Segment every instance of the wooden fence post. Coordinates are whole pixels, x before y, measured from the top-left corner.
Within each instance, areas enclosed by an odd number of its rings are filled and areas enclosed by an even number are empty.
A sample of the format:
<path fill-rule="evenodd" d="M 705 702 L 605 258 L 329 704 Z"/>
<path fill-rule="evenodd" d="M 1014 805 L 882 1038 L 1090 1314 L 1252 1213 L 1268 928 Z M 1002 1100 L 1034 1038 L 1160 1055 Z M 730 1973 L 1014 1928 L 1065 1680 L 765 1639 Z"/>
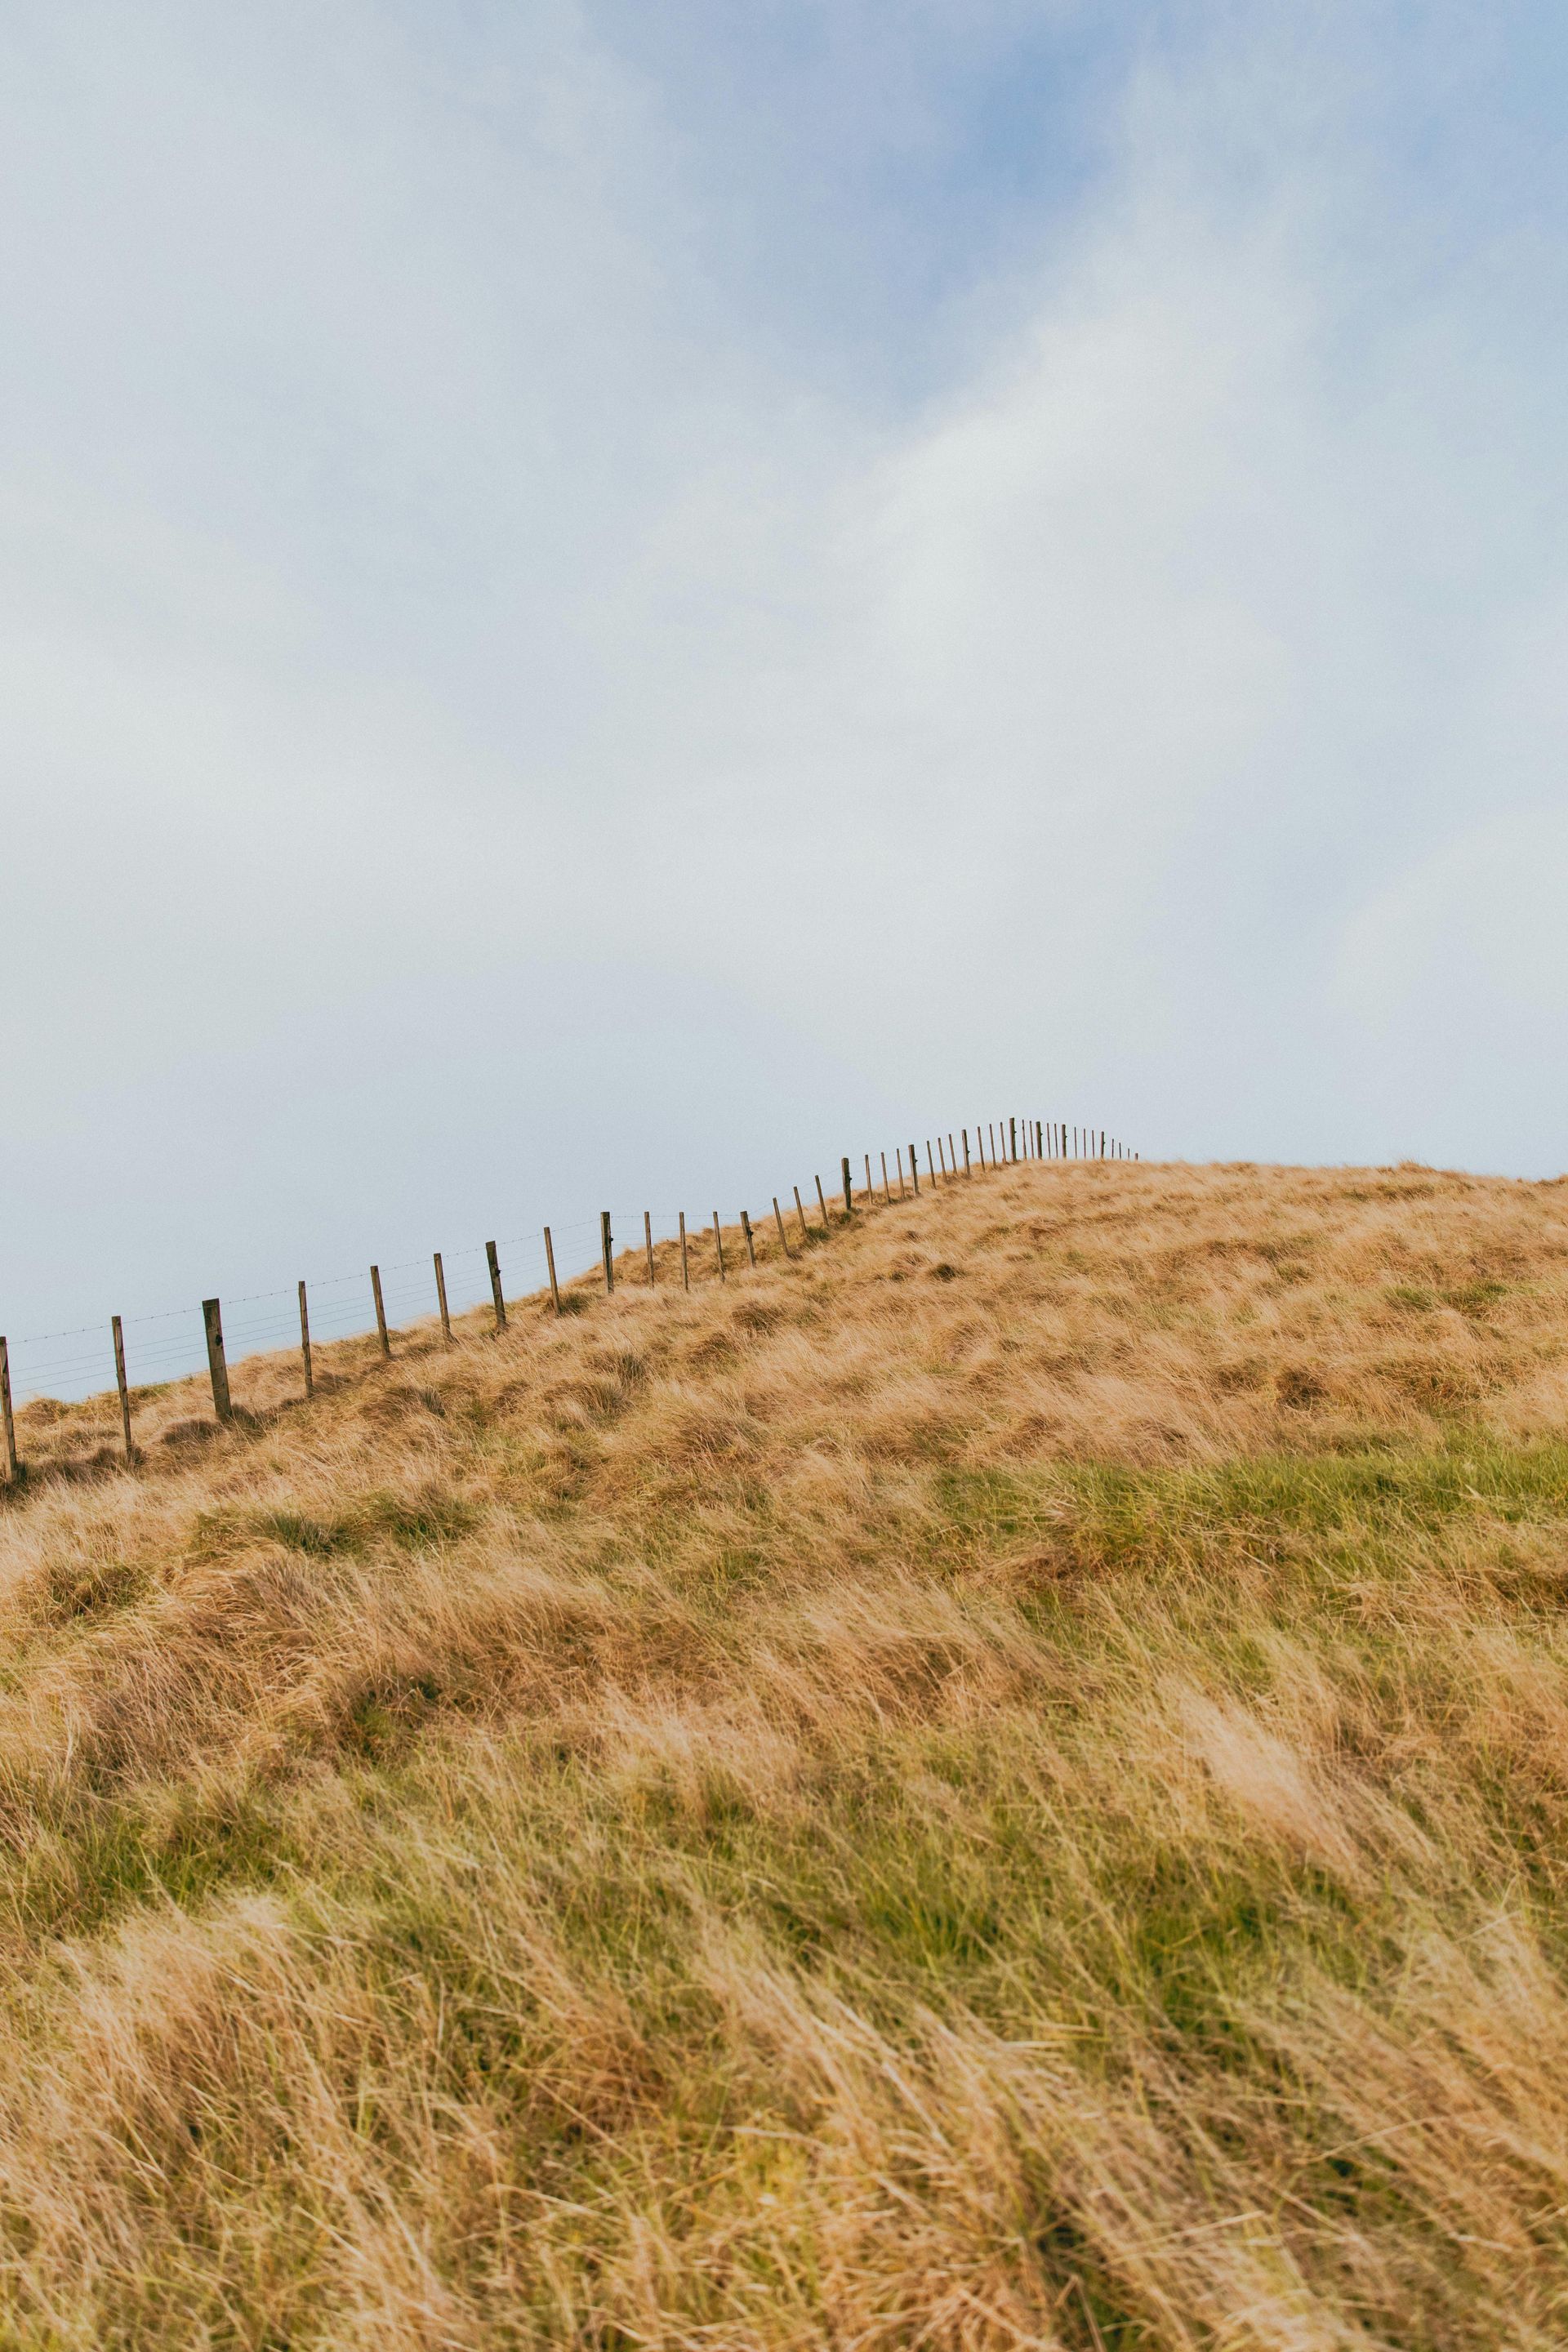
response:
<path fill-rule="evenodd" d="M 614 1247 L 610 1211 L 603 1210 L 600 1217 L 602 1256 L 606 1295 L 612 1294 L 614 1289 Z"/>
<path fill-rule="evenodd" d="M 896 1147 L 896 1162 L 900 1182 L 900 1200 L 907 1198 L 907 1192 L 901 1147 Z"/>
<path fill-rule="evenodd" d="M 439 1318 L 445 1344 L 448 1346 L 453 1344 L 442 1254 L 437 1251 L 433 1254 L 434 1270 L 437 1298 Z"/>
<path fill-rule="evenodd" d="M 997 1162 L 995 1130 L 994 1123 L 989 1123 L 990 1149 L 990 1160 L 993 1171 L 996 1168 Z"/>
<path fill-rule="evenodd" d="M 841 1161 L 843 1192 L 846 1218 L 849 1217 L 853 1211 L 852 1190 L 849 1160 L 847 1155 L 844 1155 Z"/>
<path fill-rule="evenodd" d="M 1016 1163 L 1018 1158 L 1016 1129 L 1017 1120 L 1014 1118 L 1009 1120 L 1010 1139 L 1009 1158 L 1011 1162 Z"/>
<path fill-rule="evenodd" d="M 683 1210 L 679 1212 L 679 1224 L 680 1257 L 683 1290 L 689 1290 L 689 1279 L 688 1257 L 688 1246 L 685 1213 Z"/>
<path fill-rule="evenodd" d="M 378 1265 L 373 1264 L 370 1272 L 375 1318 L 381 1349 L 384 1358 L 390 1358 L 390 1342 L 384 1306 L 382 1287 Z"/>
<path fill-rule="evenodd" d="M 972 1176 L 972 1168 L 967 1128 L 961 1131 L 963 1150 L 964 1172 L 967 1179 Z"/>
<path fill-rule="evenodd" d="M 8 1485 L 15 1485 L 20 1476 L 20 1464 L 17 1452 L 14 1420 L 7 1340 L 0 1335 L 0 1418 L 3 1422 L 6 1479 Z"/>
<path fill-rule="evenodd" d="M 134 1463 L 136 1452 L 132 1440 L 129 1395 L 126 1375 L 121 1318 L 117 1313 L 111 1317 L 111 1331 L 117 1385 L 121 1412 L 126 1464 Z"/>
<path fill-rule="evenodd" d="M 563 1310 L 557 1279 L 551 1231 L 547 1225 L 543 1233 L 550 1287 L 553 1310 L 559 1317 Z"/>
<path fill-rule="evenodd" d="M 716 1208 L 713 1213 L 713 1228 L 719 1276 L 721 1282 L 726 1279 L 726 1270 L 722 1248 L 721 1233 L 719 1213 Z"/>
<path fill-rule="evenodd" d="M 927 1149 L 928 1154 L 928 1168 L 933 1191 L 936 1187 L 937 1179 L 936 1174 L 935 1158 L 932 1150 L 931 1141 L 928 1138 Z"/>
<path fill-rule="evenodd" d="M 773 1202 L 778 1234 L 783 1252 L 787 1260 L 794 1255 L 790 1249 L 777 1196 L 773 1196 Z"/>
<path fill-rule="evenodd" d="M 830 1233 L 830 1223 L 821 1179 L 818 1173 L 815 1179 L 820 1208 L 824 1222 L 825 1234 Z"/>
<path fill-rule="evenodd" d="M 313 1371 L 308 1312 L 307 1287 L 302 1277 L 298 1284 L 300 1339 L 306 1400 L 313 1398 Z"/>
<path fill-rule="evenodd" d="M 486 1243 L 487 1262 L 491 1291 L 495 1322 L 496 1336 L 503 1334 L 507 1328 L 507 1318 L 496 1243 L 492 1240 Z"/>
<path fill-rule="evenodd" d="M 804 1247 L 809 1241 L 809 1230 L 797 1184 L 793 1189 Z"/>
<path fill-rule="evenodd" d="M 216 1414 L 220 1422 L 226 1423 L 233 1419 L 223 1339 L 220 1300 L 215 1297 L 204 1301 L 202 1307 L 208 1367 Z"/>
<path fill-rule="evenodd" d="M 882 1175 L 885 1204 L 890 1205 L 890 1188 L 886 1163 L 885 1151 L 881 1151 L 879 1155 Z"/>
<path fill-rule="evenodd" d="M 754 1270 L 756 1264 L 755 1251 L 752 1229 L 748 1213 L 743 1207 L 740 1213 L 740 1221 L 750 1264 Z"/>
<path fill-rule="evenodd" d="M 911 1182 L 913 1196 L 918 1199 L 920 1191 L 918 1172 L 918 1161 L 916 1147 L 911 1141 L 910 1163 Z"/>
<path fill-rule="evenodd" d="M 656 1286 L 654 1250 L 651 1231 L 651 1213 L 645 1209 L 645 1247 L 649 1287 Z"/>
<path fill-rule="evenodd" d="M 865 1156 L 866 1196 L 868 1203 L 874 1202 L 874 1192 L 868 1151 Z"/>
<path fill-rule="evenodd" d="M 957 1156 L 953 1137 L 951 1130 L 947 1137 L 947 1159 L 953 1177 L 956 1178 L 957 1171 Z"/>

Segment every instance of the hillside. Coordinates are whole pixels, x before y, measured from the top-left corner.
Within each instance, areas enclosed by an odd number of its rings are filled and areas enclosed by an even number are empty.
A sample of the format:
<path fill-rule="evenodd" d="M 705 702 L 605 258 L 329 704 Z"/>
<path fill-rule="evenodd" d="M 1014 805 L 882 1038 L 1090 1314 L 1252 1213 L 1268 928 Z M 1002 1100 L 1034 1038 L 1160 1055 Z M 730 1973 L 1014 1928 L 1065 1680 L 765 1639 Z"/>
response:
<path fill-rule="evenodd" d="M 836 1222 L 830 1240 L 683 1296 L 668 1252 L 651 1292 L 630 1256 L 615 1297 L 518 1302 L 499 1340 L 485 1318 L 399 1334 L 390 1366 L 362 1341 L 322 1349 L 310 1407 L 292 1355 L 235 1368 L 240 1424 L 214 1435 L 204 1382 L 137 1400 L 142 1466 L 113 1465 L 114 1401 L 23 1412 L 29 1482 L 0 1507 L 5 1976 L 0 2006 L 0 2347 L 1554 2347 L 1568 2322 L 1568 1188 L 1399 1171 L 1179 1169 L 1125 1163 L 1023 1165 Z"/>

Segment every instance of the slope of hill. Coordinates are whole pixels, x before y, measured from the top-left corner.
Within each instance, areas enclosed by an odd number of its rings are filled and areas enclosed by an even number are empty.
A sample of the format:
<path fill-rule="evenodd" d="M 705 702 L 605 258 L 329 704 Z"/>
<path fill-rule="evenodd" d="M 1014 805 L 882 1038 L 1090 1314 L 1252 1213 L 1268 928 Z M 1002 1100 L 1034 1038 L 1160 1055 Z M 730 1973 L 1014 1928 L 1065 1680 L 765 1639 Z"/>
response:
<path fill-rule="evenodd" d="M 236 1370 L 245 1423 L 212 1437 L 196 1386 L 138 1402 L 147 1460 L 132 1475 L 103 1461 L 112 1408 L 29 1408 L 24 1440 L 39 1470 L 1 1509 L 0 2345 L 21 2347 L 1559 2347 L 1568 2335 L 1568 1189 L 1401 1171 L 1197 1170 L 1125 1164 L 1017 1167 L 837 1223 L 830 1242 L 683 1297 L 671 1265 L 560 1319 L 523 1301 L 507 1334 L 405 1332 L 386 1367 L 361 1342 L 325 1351 L 311 1407 L 287 1357 Z"/>

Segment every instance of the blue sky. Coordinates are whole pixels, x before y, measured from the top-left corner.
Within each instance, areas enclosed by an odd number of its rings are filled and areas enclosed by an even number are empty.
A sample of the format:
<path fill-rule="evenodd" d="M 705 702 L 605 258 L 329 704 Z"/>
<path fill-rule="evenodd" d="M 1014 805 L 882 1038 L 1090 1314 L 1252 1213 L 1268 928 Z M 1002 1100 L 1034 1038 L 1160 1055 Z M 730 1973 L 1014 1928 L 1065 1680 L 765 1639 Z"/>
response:
<path fill-rule="evenodd" d="M 1568 659 L 1566 25 L 1546 5 L 1096 6 L 1058 0 L 867 5 L 206 7 L 14 7 L 0 28 L 0 961 L 7 1116 L 0 1140 L 0 1328 L 23 1334 L 593 1215 L 752 1205 L 838 1156 L 1012 1108 L 1107 1123 L 1151 1155 L 1439 1162 L 1539 1174 L 1568 1167 L 1555 1076 L 1567 1045 Z"/>

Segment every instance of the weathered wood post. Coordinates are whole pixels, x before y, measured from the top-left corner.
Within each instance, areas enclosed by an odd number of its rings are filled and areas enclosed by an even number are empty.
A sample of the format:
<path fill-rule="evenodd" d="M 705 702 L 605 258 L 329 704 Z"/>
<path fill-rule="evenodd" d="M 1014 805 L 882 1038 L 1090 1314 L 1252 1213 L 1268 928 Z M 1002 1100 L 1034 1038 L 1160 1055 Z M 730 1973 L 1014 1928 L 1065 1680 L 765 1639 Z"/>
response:
<path fill-rule="evenodd" d="M 809 1242 L 809 1229 L 805 1214 L 798 1185 L 794 1185 L 793 1191 L 802 1237 L 803 1246 Z"/>
<path fill-rule="evenodd" d="M 773 1196 L 775 1222 L 783 1253 L 786 1259 L 794 1257 L 788 1244 L 784 1222 L 777 1196 Z"/>
<path fill-rule="evenodd" d="M 645 1248 L 649 1288 L 656 1286 L 654 1250 L 651 1231 L 651 1213 L 645 1209 Z"/>
<path fill-rule="evenodd" d="M 911 1185 L 914 1197 L 918 1198 L 920 1191 L 918 1172 L 918 1161 L 916 1147 L 912 1141 L 910 1148 L 910 1163 Z"/>
<path fill-rule="evenodd" d="M 611 1225 L 611 1212 L 603 1209 L 600 1217 L 602 1256 L 606 1295 L 612 1294 L 614 1289 L 614 1244 Z"/>
<path fill-rule="evenodd" d="M 748 1213 L 743 1207 L 740 1213 L 740 1221 L 750 1264 L 754 1270 L 756 1264 L 755 1250 L 751 1224 Z"/>
<path fill-rule="evenodd" d="M 223 1339 L 220 1300 L 215 1297 L 203 1301 L 202 1307 L 206 1350 L 215 1412 L 219 1422 L 227 1423 L 233 1418 Z"/>
<path fill-rule="evenodd" d="M 7 1340 L 0 1335 L 0 1421 L 3 1419 L 6 1484 L 14 1484 L 18 1480 L 21 1467 L 17 1452 L 13 1409 Z"/>
<path fill-rule="evenodd" d="M 492 1240 L 486 1243 L 487 1263 L 490 1285 L 497 1336 L 503 1334 L 507 1328 L 507 1318 L 496 1243 Z"/>
<path fill-rule="evenodd" d="M 865 1156 L 866 1196 L 868 1204 L 874 1201 L 874 1190 L 868 1151 Z"/>
<path fill-rule="evenodd" d="M 846 1218 L 852 1214 L 853 1208 L 850 1164 L 847 1155 L 844 1155 L 841 1162 L 843 1192 Z"/>
<path fill-rule="evenodd" d="M 688 1255 L 688 1244 L 685 1213 L 683 1210 L 679 1213 L 679 1224 L 680 1257 L 683 1290 L 689 1290 L 689 1279 Z"/>
<path fill-rule="evenodd" d="M 722 1281 L 726 1280 L 726 1270 L 722 1248 L 721 1233 L 719 1213 L 716 1208 L 713 1213 L 713 1227 L 719 1278 Z"/>
<path fill-rule="evenodd" d="M 961 1130 L 963 1152 L 964 1173 L 967 1179 L 972 1176 L 972 1169 L 968 1133 L 967 1129 Z"/>
<path fill-rule="evenodd" d="M 390 1341 L 384 1311 L 381 1281 L 378 1265 L 372 1265 L 370 1271 L 375 1318 L 381 1349 L 384 1358 L 390 1358 Z"/>
<path fill-rule="evenodd" d="M 445 1343 L 449 1346 L 453 1343 L 442 1254 L 437 1251 L 433 1254 L 434 1271 L 437 1297 L 439 1318 Z"/>
<path fill-rule="evenodd" d="M 313 1370 L 308 1310 L 307 1287 L 304 1278 L 300 1278 L 298 1285 L 298 1292 L 301 1352 L 306 1400 L 313 1397 Z"/>
<path fill-rule="evenodd" d="M 551 1231 L 547 1225 L 543 1233 L 550 1287 L 553 1309 L 558 1317 L 563 1311 L 557 1279 Z"/>
<path fill-rule="evenodd" d="M 823 1218 L 825 1234 L 830 1232 L 830 1223 L 820 1173 L 816 1174 L 815 1180 L 821 1213 Z"/>
<path fill-rule="evenodd" d="M 890 1205 L 890 1188 L 884 1150 L 879 1155 L 883 1184 L 885 1204 Z"/>
<path fill-rule="evenodd" d="M 900 1200 L 907 1198 L 907 1189 L 905 1179 L 901 1147 L 896 1147 L 896 1163 L 900 1183 Z"/>
<path fill-rule="evenodd" d="M 111 1333 L 118 1395 L 121 1420 L 125 1459 L 128 1465 L 134 1462 L 136 1454 L 132 1439 L 128 1387 L 126 1374 L 121 1318 L 117 1314 L 111 1316 Z"/>

